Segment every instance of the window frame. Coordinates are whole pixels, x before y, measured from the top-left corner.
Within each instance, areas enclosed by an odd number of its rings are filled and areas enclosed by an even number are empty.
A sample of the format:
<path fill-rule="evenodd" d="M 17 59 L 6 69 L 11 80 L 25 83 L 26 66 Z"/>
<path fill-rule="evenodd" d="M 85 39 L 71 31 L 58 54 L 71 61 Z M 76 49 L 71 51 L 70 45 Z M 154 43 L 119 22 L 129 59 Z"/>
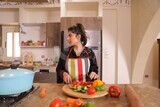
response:
<path fill-rule="evenodd" d="M 15 59 L 21 59 L 21 47 L 20 50 L 20 57 L 16 57 L 12 56 L 12 57 L 7 57 L 7 32 L 12 32 L 12 34 L 17 33 L 15 32 L 19 32 L 19 36 L 20 35 L 19 28 L 19 26 L 2 26 L 2 33 L 3 39 L 2 46 L 4 50 L 3 60 L 6 61 L 13 61 Z M 13 51 L 12 55 L 13 55 L 14 51 L 14 47 L 13 49 Z M 14 44 L 14 40 L 13 39 L 15 38 L 11 39 L 13 40 L 13 44 Z"/>

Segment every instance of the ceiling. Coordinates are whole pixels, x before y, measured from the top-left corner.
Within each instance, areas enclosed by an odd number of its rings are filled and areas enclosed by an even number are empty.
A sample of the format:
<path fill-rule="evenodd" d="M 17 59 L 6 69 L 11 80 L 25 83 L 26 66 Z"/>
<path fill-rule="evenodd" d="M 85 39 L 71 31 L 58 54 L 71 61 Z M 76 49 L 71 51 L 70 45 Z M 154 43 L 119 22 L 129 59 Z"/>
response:
<path fill-rule="evenodd" d="M 48 0 L 0 0 L 0 2 L 48 2 Z"/>

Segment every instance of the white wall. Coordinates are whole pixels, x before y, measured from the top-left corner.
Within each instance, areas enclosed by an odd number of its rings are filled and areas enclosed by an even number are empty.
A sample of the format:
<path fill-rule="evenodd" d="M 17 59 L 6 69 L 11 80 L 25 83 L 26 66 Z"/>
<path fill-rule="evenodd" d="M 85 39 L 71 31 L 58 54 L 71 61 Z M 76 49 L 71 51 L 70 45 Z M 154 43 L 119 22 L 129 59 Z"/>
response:
<path fill-rule="evenodd" d="M 103 45 L 103 64 L 102 68 L 103 76 L 102 78 L 105 82 L 110 84 L 117 83 L 119 84 L 130 83 L 131 78 L 131 17 L 130 6 L 111 6 L 107 7 L 107 6 L 103 8 L 103 35 L 102 39 Z"/>

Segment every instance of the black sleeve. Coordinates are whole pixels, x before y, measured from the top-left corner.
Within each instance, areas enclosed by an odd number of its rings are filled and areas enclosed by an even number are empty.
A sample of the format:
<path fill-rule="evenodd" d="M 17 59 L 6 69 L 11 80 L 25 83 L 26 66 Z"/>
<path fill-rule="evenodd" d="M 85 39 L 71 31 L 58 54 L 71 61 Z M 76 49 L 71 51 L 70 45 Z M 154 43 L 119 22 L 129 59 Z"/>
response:
<path fill-rule="evenodd" d="M 67 52 L 62 52 L 60 56 L 58 64 L 56 68 L 57 78 L 57 83 L 63 83 L 63 75 L 62 77 L 63 72 L 67 72 L 65 68 L 65 65 L 67 56 Z"/>
<path fill-rule="evenodd" d="M 90 66 L 89 75 L 92 71 L 98 74 L 98 67 L 96 58 L 95 54 L 92 49 L 89 49 L 89 56 L 90 62 Z"/>

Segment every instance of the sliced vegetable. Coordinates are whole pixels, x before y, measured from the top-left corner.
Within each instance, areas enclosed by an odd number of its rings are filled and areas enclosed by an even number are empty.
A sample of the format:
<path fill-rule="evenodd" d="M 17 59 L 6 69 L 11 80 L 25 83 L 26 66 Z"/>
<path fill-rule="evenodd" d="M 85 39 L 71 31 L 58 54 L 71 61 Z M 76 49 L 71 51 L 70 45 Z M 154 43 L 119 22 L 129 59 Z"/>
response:
<path fill-rule="evenodd" d="M 76 100 L 77 99 L 73 98 L 68 97 L 66 100 L 67 105 L 68 104 L 71 104 L 75 102 Z"/>
<path fill-rule="evenodd" d="M 117 86 L 110 86 L 109 89 L 109 93 L 111 97 L 119 97 L 119 96 L 121 92 L 120 88 Z"/>
<path fill-rule="evenodd" d="M 57 98 L 55 98 L 51 101 L 50 106 L 51 107 L 61 107 L 62 106 L 62 102 L 61 99 Z"/>
<path fill-rule="evenodd" d="M 93 102 L 89 101 L 85 103 L 82 107 L 94 107 L 94 106 Z"/>
<path fill-rule="evenodd" d="M 43 89 L 39 92 L 41 93 L 39 94 L 41 98 L 45 97 L 46 93 L 46 88 L 41 88 Z"/>
<path fill-rule="evenodd" d="M 98 86 L 97 88 L 96 86 L 96 91 L 104 91 L 105 87 L 104 89 L 104 86 Z"/>

